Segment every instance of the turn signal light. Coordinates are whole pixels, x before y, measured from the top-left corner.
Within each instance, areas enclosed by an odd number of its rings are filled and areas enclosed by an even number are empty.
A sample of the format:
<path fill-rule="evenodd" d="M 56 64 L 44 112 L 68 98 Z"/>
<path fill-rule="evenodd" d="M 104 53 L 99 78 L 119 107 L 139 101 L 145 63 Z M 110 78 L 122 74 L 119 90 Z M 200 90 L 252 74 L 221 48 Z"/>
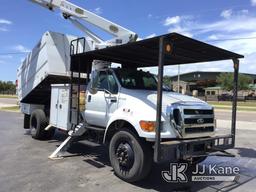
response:
<path fill-rule="evenodd" d="M 154 132 L 156 127 L 156 122 L 152 121 L 140 121 L 139 124 L 140 122 L 140 126 L 143 131 L 150 132 Z"/>

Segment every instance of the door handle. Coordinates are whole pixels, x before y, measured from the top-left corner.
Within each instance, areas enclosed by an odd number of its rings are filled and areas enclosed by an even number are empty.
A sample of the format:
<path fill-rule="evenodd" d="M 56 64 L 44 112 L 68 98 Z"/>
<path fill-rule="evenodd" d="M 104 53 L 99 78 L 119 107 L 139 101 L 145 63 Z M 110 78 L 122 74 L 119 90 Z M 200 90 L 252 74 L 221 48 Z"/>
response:
<path fill-rule="evenodd" d="M 93 96 L 89 95 L 88 96 L 88 100 L 86 101 L 91 102 L 91 97 Z"/>
<path fill-rule="evenodd" d="M 107 97 L 106 99 L 112 103 L 116 103 L 117 102 L 117 98 L 112 96 L 113 97 Z"/>
<path fill-rule="evenodd" d="M 116 98 L 114 99 L 110 99 L 111 104 L 112 103 L 116 103 L 117 102 Z"/>

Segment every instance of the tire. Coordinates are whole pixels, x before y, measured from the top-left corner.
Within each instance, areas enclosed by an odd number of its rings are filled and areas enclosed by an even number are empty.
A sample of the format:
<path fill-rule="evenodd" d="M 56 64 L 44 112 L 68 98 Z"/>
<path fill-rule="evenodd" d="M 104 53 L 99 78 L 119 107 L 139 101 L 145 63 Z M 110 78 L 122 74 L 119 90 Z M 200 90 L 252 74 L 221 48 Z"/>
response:
<path fill-rule="evenodd" d="M 110 142 L 109 147 L 109 153 L 110 161 L 116 175 L 121 179 L 127 182 L 135 182 L 144 179 L 149 173 L 151 169 L 153 159 L 152 156 L 152 147 L 146 142 L 141 140 L 136 134 L 127 129 L 122 130 L 115 133 Z M 126 159 L 126 163 L 125 160 L 123 160 Z"/>
<path fill-rule="evenodd" d="M 48 120 L 43 110 L 39 109 L 38 109 L 34 111 L 33 111 L 30 118 L 30 124 L 31 134 L 32 138 L 40 140 L 44 140 L 52 138 L 54 134 L 55 130 L 53 129 L 51 129 L 47 131 L 43 130 L 48 126 Z"/>

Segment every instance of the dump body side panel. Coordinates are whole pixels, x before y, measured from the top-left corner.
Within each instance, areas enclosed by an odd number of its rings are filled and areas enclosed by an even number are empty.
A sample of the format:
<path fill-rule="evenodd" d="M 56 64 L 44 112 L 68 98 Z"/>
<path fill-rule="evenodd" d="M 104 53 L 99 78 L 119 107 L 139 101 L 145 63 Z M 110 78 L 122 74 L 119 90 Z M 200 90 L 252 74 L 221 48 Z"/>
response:
<path fill-rule="evenodd" d="M 26 58 L 18 70 L 18 96 L 20 101 L 25 101 L 26 103 L 30 103 L 29 95 L 33 95 L 33 103 L 37 103 L 34 98 L 38 96 L 38 100 L 40 100 L 40 96 L 45 93 L 49 93 L 50 84 L 55 83 L 68 82 L 70 64 L 69 45 L 71 41 L 76 38 L 76 37 L 53 32 L 46 32 L 36 46 L 32 51 Z M 34 91 L 40 94 L 35 95 Z"/>

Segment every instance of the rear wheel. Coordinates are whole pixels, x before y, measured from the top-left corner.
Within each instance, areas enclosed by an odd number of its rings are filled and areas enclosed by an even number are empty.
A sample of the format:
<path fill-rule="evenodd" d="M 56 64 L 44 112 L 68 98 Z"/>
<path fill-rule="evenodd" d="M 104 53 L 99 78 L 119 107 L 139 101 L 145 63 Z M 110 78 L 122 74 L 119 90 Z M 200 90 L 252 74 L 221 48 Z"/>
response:
<path fill-rule="evenodd" d="M 152 149 L 150 145 L 144 141 L 143 141 L 135 134 L 128 129 L 124 129 L 116 133 L 112 138 L 110 142 L 109 149 L 109 153 L 111 164 L 113 168 L 116 175 L 123 180 L 129 182 L 133 182 L 141 180 L 146 177 L 149 173 L 151 169 L 152 161 Z"/>
<path fill-rule="evenodd" d="M 43 130 L 48 126 L 48 120 L 43 110 L 38 109 L 32 112 L 30 119 L 30 124 L 31 134 L 34 139 L 44 140 L 45 139 L 49 139 L 53 137 L 55 130 L 53 129 L 51 129 L 47 131 Z"/>

